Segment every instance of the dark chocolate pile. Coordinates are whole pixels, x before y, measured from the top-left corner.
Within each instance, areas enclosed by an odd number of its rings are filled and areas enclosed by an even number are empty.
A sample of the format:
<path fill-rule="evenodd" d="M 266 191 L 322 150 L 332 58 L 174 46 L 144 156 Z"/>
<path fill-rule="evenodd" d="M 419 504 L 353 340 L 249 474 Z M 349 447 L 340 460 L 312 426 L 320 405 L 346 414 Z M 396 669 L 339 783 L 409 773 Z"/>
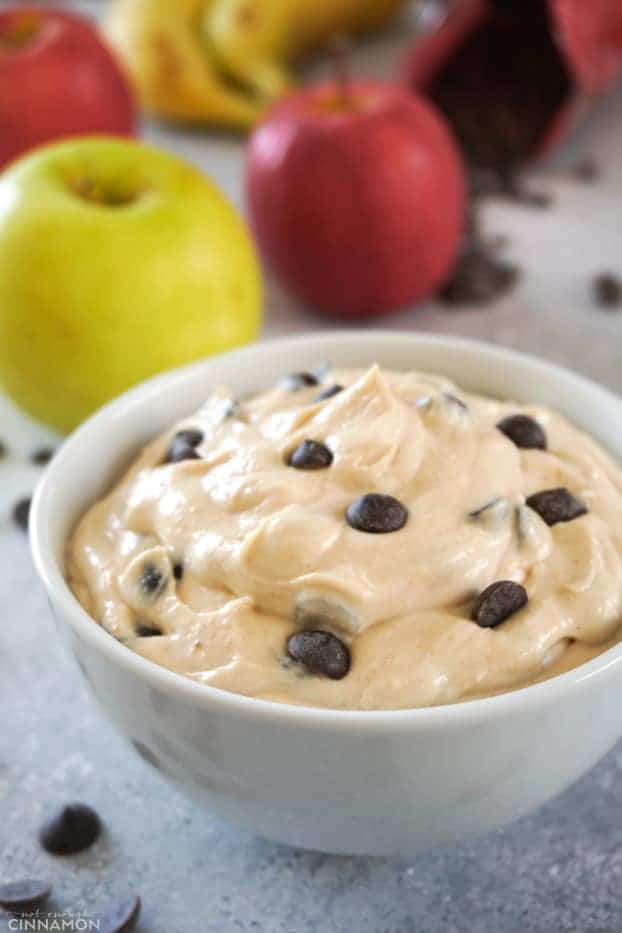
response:
<path fill-rule="evenodd" d="M 571 91 L 570 77 L 554 40 L 554 28 L 550 21 L 547 4 L 540 0 L 496 0 L 494 13 L 465 40 L 425 91 L 449 120 L 471 167 L 494 169 L 506 185 L 513 169 L 536 152 L 559 109 Z"/>
<path fill-rule="evenodd" d="M 481 237 L 478 220 L 478 204 L 481 199 L 491 195 L 507 197 L 532 207 L 548 207 L 548 196 L 525 189 L 520 173 L 521 165 L 537 151 L 552 124 L 553 118 L 571 91 L 570 78 L 556 44 L 547 6 L 542 0 L 495 0 L 493 13 L 462 44 L 425 90 L 450 122 L 466 158 L 470 187 L 470 221 L 454 273 L 438 295 L 447 304 L 487 304 L 509 291 L 519 279 L 519 269 L 499 256 L 500 246 Z"/>

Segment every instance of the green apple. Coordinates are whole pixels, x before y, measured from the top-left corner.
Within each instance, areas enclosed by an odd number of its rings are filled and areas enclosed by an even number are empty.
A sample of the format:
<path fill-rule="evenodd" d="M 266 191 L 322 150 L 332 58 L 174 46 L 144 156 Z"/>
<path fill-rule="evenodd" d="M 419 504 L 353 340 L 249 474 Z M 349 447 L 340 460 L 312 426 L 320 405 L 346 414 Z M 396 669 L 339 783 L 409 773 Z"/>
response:
<path fill-rule="evenodd" d="M 71 429 L 102 404 L 135 383 L 158 372 L 255 339 L 261 322 L 262 288 L 258 263 L 246 226 L 216 187 L 195 169 L 170 154 L 134 142 L 117 139 L 91 138 L 47 146 L 18 161 L 0 176 L 0 383 L 19 405 L 35 417 L 64 432 Z"/>

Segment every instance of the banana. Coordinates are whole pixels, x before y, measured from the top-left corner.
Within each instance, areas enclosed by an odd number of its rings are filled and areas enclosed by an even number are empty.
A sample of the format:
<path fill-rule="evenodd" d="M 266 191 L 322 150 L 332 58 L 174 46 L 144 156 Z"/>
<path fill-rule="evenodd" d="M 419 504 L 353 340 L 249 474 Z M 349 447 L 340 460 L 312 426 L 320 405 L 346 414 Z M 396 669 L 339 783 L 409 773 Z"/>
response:
<path fill-rule="evenodd" d="M 219 125 L 245 129 L 254 125 L 268 106 L 289 88 L 294 79 L 289 66 L 303 55 L 319 47 L 336 34 L 357 35 L 380 28 L 398 14 L 409 0 L 112 0 L 105 30 L 130 72 L 145 110 L 155 115 L 184 122 Z"/>

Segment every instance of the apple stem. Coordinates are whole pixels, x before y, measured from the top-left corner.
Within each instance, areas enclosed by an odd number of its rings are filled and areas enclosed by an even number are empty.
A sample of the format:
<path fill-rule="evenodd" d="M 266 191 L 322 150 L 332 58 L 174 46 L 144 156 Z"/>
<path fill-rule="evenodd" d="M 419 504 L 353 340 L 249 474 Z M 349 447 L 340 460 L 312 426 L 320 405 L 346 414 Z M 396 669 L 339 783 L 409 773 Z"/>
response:
<path fill-rule="evenodd" d="M 344 107 L 348 108 L 353 104 L 352 84 L 351 61 L 351 54 L 352 44 L 348 37 L 344 34 L 335 35 L 332 45 L 332 54 L 334 71 L 339 94 L 340 102 Z"/>

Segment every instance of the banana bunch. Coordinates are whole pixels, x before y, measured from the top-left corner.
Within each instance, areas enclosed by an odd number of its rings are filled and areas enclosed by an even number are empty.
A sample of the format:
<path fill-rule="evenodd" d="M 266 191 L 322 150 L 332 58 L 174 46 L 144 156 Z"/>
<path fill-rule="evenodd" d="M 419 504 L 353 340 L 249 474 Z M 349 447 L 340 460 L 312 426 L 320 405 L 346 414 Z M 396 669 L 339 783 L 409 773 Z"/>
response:
<path fill-rule="evenodd" d="M 193 123 L 220 125 L 244 129 L 253 125 L 271 103 L 286 91 L 293 81 L 290 65 L 338 34 L 357 35 L 373 31 L 391 20 L 409 0 L 112 0 L 105 30 L 131 73 L 146 111 L 164 118 Z"/>

